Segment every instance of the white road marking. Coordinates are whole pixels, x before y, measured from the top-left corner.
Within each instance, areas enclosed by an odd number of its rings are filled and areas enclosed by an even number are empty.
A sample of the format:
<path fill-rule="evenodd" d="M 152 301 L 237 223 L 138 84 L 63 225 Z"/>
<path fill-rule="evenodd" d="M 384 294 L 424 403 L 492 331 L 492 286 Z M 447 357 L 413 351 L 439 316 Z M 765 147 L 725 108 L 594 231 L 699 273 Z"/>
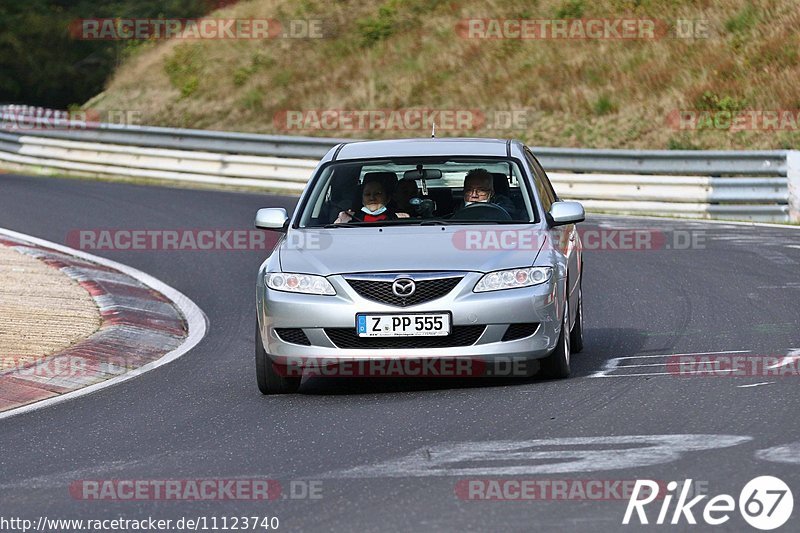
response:
<path fill-rule="evenodd" d="M 786 445 L 782 445 L 756 451 L 754 456 L 758 459 L 773 462 L 795 464 L 800 464 L 800 440 Z"/>
<path fill-rule="evenodd" d="M 737 388 L 750 388 L 765 385 L 773 384 L 776 382 L 763 382 L 759 383 L 742 385 L 737 386 Z"/>
<path fill-rule="evenodd" d="M 782 361 L 773 365 L 767 368 L 771 369 L 780 368 L 787 365 L 792 363 L 800 358 L 800 349 L 796 348 L 792 348 L 789 352 L 786 357 L 784 357 Z"/>
<path fill-rule="evenodd" d="M 603 369 L 585 377 L 590 378 L 621 377 L 639 377 L 646 376 L 675 375 L 669 372 L 662 372 L 631 374 L 610 374 L 615 370 L 623 368 L 637 368 L 649 366 L 667 366 L 667 363 L 663 363 L 651 365 L 621 365 L 619 362 L 632 359 L 661 358 L 687 356 L 709 355 L 732 354 L 741 354 L 750 353 L 750 350 L 731 350 L 727 351 L 701 352 L 671 354 L 643 355 L 625 356 L 607 360 L 603 367 Z M 686 373 L 697 373 L 695 372 L 683 372 Z"/>
<path fill-rule="evenodd" d="M 740 350 L 736 351 L 702 352 L 693 353 L 650 355 L 628 356 L 610 359 L 605 363 L 603 369 L 585 377 L 590 378 L 608 378 L 677 375 L 673 372 L 627 373 L 612 374 L 614 371 L 627 368 L 669 367 L 682 364 L 678 362 L 665 361 L 661 363 L 647 364 L 619 364 L 630 359 L 663 358 L 685 356 L 735 354 L 744 354 L 751 353 L 751 350 Z M 781 361 L 768 367 L 769 370 L 780 368 L 794 363 L 800 359 L 800 348 L 792 348 Z M 681 370 L 679 375 L 700 374 L 707 374 L 708 370 Z M 715 373 L 732 372 L 736 369 L 714 369 Z M 736 387 L 752 387 L 757 385 L 745 385 Z"/>
<path fill-rule="evenodd" d="M 730 351 L 699 352 L 686 353 L 670 354 L 644 355 L 627 356 L 616 358 L 614 359 L 618 360 L 645 358 L 670 357 L 677 356 L 685 356 L 708 355 L 728 354 L 739 353 L 749 353 L 749 350 L 734 350 Z"/>
<path fill-rule="evenodd" d="M 796 225 L 772 223 L 754 222 L 724 220 L 702 219 L 691 219 L 676 217 L 639 215 L 624 215 L 605 213 L 598 213 L 591 218 L 600 217 L 615 217 L 631 219 L 646 219 L 670 222 L 683 222 L 689 225 L 706 225 L 710 224 L 722 226 L 722 227 L 732 225 L 737 226 L 774 228 L 790 230 L 800 230 L 800 226 Z"/>
<path fill-rule="evenodd" d="M 613 470 L 648 466 L 676 461 L 687 452 L 731 447 L 752 440 L 750 436 L 677 434 L 679 435 L 648 435 L 559 438 L 513 441 L 484 441 L 445 443 L 418 449 L 407 455 L 374 464 L 363 465 L 327 473 L 323 477 L 344 478 L 385 477 L 470 476 L 493 476 L 547 474 Z M 565 447 L 560 450 L 553 447 Z"/>
<path fill-rule="evenodd" d="M 77 390 L 0 413 L 0 420 L 80 397 L 117 384 L 176 360 L 198 344 L 206 334 L 208 326 L 205 314 L 195 303 L 182 293 L 151 276 L 129 266 L 49 241 L 0 227 L 0 234 L 29 242 L 102 265 L 116 269 L 134 278 L 164 295 L 179 309 L 186 319 L 188 330 L 188 336 L 181 345 L 159 359 L 116 377 Z"/>
<path fill-rule="evenodd" d="M 639 365 L 627 365 L 616 367 L 617 368 L 633 368 L 654 367 L 685 366 L 685 363 L 681 362 L 666 362 L 664 363 L 651 364 Z M 732 369 L 715 369 L 715 372 L 719 372 L 732 371 Z M 707 370 L 703 370 L 701 371 L 696 371 L 699 373 L 707 373 Z M 692 373 L 695 371 L 683 371 L 681 373 Z"/>
<path fill-rule="evenodd" d="M 586 376 L 593 378 L 612 378 L 633 377 L 656 376 L 676 376 L 677 374 L 673 372 L 654 372 L 652 373 L 634 373 L 626 374 L 604 375 L 598 375 Z M 688 374 L 699 374 L 701 373 L 707 375 L 709 371 L 681 371 L 680 376 L 684 376 Z M 731 370 L 715 370 L 715 372 L 728 372 Z"/>

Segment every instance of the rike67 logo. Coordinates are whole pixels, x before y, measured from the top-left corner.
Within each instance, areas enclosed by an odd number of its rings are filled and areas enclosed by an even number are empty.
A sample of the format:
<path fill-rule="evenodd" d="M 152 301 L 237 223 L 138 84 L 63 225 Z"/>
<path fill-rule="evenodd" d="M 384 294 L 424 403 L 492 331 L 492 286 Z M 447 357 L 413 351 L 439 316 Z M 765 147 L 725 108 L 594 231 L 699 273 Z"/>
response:
<path fill-rule="evenodd" d="M 708 496 L 703 494 L 688 500 L 693 480 L 687 479 L 681 487 L 678 495 L 679 484 L 673 480 L 666 485 L 666 493 L 661 493 L 662 484 L 652 480 L 637 480 L 630 498 L 622 523 L 626 525 L 630 524 L 635 511 L 639 524 L 648 524 L 649 520 L 644 507 L 660 498 L 661 504 L 655 524 L 662 525 L 668 523 L 674 525 L 682 523 L 697 525 L 696 512 L 706 524 L 715 526 L 724 524 L 730 520 L 732 512 L 736 510 L 737 503 L 733 496 L 726 494 L 720 494 L 709 499 L 704 506 L 698 505 Z M 773 530 L 785 524 L 791 515 L 793 508 L 793 495 L 788 485 L 778 478 L 771 476 L 759 476 L 749 481 L 740 492 L 738 500 L 739 511 L 743 519 L 752 527 L 762 530 Z M 679 496 L 670 517 L 670 510 L 674 496 Z M 640 492 L 646 496 L 640 498 Z"/>

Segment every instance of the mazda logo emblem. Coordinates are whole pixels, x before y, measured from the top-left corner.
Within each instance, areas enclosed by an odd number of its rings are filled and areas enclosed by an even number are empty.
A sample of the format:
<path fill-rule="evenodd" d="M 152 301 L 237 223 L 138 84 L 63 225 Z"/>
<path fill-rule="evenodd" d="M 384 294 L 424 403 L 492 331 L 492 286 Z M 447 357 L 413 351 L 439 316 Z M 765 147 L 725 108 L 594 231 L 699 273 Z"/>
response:
<path fill-rule="evenodd" d="M 406 278 L 400 278 L 395 280 L 392 284 L 392 291 L 396 296 L 404 298 L 413 295 L 416 289 L 416 285 L 413 279 Z"/>

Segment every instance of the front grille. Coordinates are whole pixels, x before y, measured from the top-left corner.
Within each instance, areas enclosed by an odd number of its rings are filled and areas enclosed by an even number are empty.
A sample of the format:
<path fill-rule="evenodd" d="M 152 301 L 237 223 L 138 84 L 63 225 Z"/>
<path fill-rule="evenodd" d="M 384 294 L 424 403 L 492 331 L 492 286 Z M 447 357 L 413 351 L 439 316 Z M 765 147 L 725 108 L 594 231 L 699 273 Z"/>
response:
<path fill-rule="evenodd" d="M 527 337 L 533 335 L 536 331 L 540 323 L 518 323 L 509 325 L 502 339 L 503 342 L 515 340 Z"/>
<path fill-rule="evenodd" d="M 325 328 L 325 332 L 333 343 L 339 348 L 390 349 L 440 348 L 470 346 L 476 342 L 485 329 L 485 325 L 472 325 L 468 326 L 454 326 L 449 336 L 409 337 L 358 337 L 355 328 Z"/>
<path fill-rule="evenodd" d="M 449 293 L 460 281 L 463 277 L 450 277 L 438 279 L 415 280 L 416 290 L 411 296 L 405 297 L 396 296 L 392 291 L 393 280 L 389 281 L 347 279 L 347 283 L 361 296 L 367 299 L 394 306 L 403 307 L 420 304 L 440 298 Z"/>
<path fill-rule="evenodd" d="M 275 332 L 281 340 L 288 343 L 306 346 L 310 346 L 311 344 L 304 332 L 301 328 L 275 328 Z"/>

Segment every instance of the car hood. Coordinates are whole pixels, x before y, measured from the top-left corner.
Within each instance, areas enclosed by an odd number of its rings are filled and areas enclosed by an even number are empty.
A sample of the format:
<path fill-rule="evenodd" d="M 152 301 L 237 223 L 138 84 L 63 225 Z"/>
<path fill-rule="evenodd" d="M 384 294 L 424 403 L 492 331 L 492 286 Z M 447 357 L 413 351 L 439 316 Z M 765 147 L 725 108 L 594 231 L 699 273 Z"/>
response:
<path fill-rule="evenodd" d="M 479 225 L 391 227 L 347 227 L 328 229 L 292 229 L 280 243 L 278 250 L 282 271 L 324 275 L 365 272 L 428 271 L 466 271 L 485 272 L 507 268 L 531 266 L 547 240 L 547 232 L 536 225 Z"/>

